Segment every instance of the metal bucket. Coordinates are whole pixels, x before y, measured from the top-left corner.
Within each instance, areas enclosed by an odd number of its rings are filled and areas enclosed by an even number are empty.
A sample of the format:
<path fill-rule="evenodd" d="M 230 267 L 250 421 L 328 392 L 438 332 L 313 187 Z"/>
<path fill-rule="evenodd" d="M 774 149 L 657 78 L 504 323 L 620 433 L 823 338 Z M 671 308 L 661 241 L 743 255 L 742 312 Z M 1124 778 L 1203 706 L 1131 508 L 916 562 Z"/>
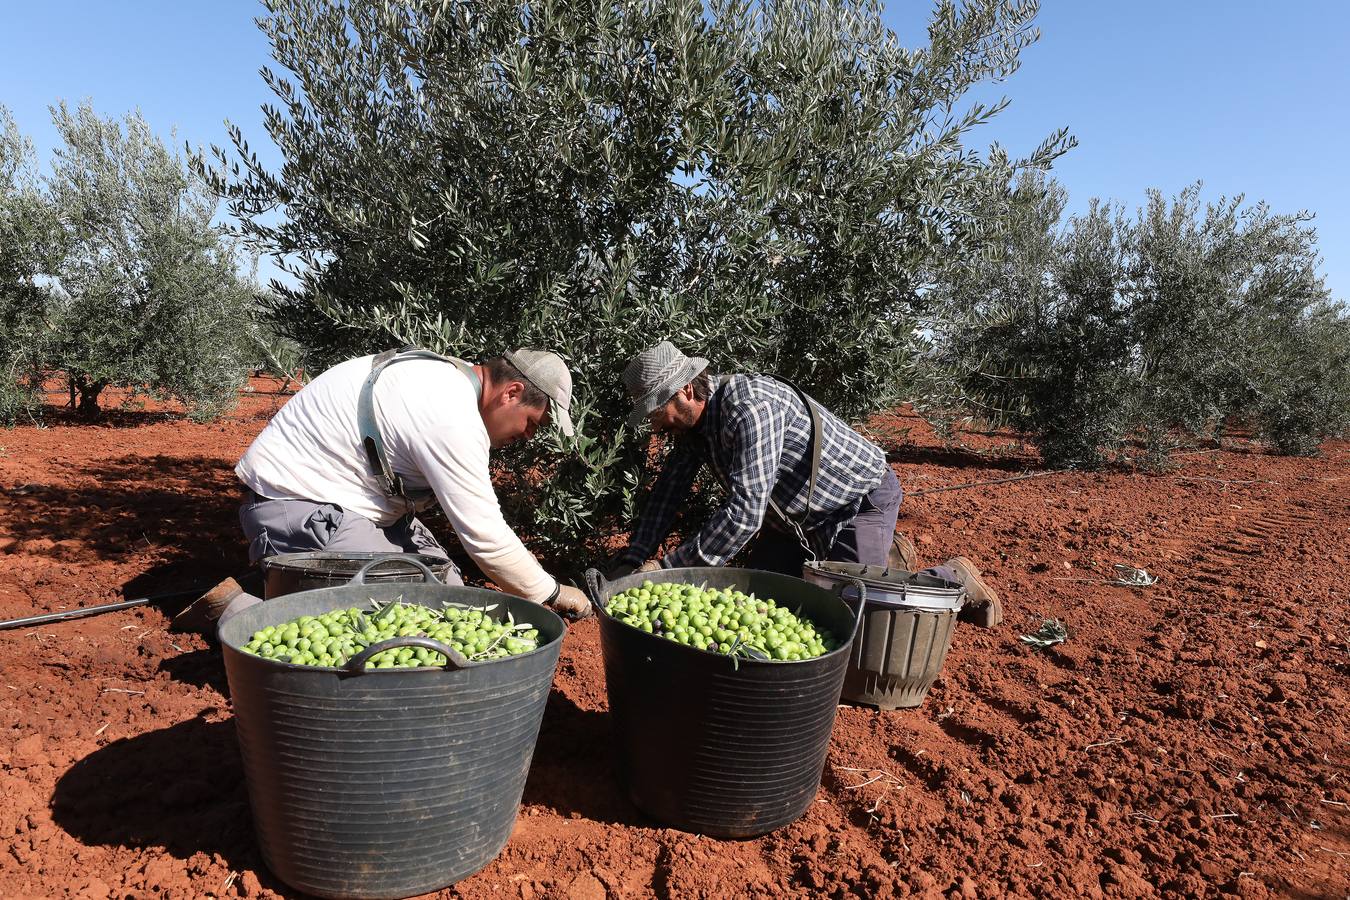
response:
<path fill-rule="evenodd" d="M 379 562 L 379 572 L 368 571 L 364 579 L 371 583 L 399 582 L 415 583 L 423 580 L 423 571 L 429 569 L 438 581 L 443 581 L 453 566 L 448 559 L 424 554 L 408 553 L 352 551 L 310 551 L 274 555 L 261 561 L 264 574 L 264 599 L 268 600 L 295 592 L 346 585 L 359 572 L 373 562 Z"/>
<path fill-rule="evenodd" d="M 323 897 L 402 898 L 441 889 L 481 869 L 499 854 L 513 827 L 565 631 L 563 621 L 550 610 L 523 599 L 488 590 L 439 584 L 423 567 L 423 583 L 366 583 L 361 572 L 350 585 L 291 594 L 248 608 L 220 624 L 219 631 L 255 828 L 265 862 L 275 875 L 294 889 Z M 256 631 L 297 617 L 395 599 L 438 609 L 446 602 L 497 608 L 488 615 L 527 622 L 540 631 L 539 648 L 526 654 L 472 663 L 449 648 L 426 637 L 395 638 L 372 646 L 342 668 L 305 667 L 254 656 L 240 649 Z M 363 670 L 371 653 L 401 645 L 435 648 L 450 660 L 445 669 Z"/>
<path fill-rule="evenodd" d="M 861 627 L 853 645 L 841 695 L 844 701 L 872 705 L 885 710 L 920 706 L 939 674 L 949 649 L 958 614 L 966 599 L 963 586 L 924 574 L 847 563 L 815 562 L 805 565 L 805 579 L 824 588 L 838 588 L 846 597 L 853 591 L 849 584 L 856 579 L 866 585 L 866 600 Z"/>
<path fill-rule="evenodd" d="M 608 582 L 594 569 L 585 574 L 599 620 L 607 690 L 615 727 L 619 776 L 631 800 L 651 817 L 681 830 L 723 837 L 749 837 L 773 831 L 801 817 L 814 798 L 820 782 L 851 644 L 859 621 L 853 609 L 836 594 L 783 574 L 735 568 L 688 568 L 636 574 Z M 842 641 L 838 649 L 808 661 L 776 662 L 731 657 L 694 648 L 640 630 L 611 617 L 605 608 L 612 597 L 645 581 L 686 583 L 734 589 L 772 599 L 834 633 Z"/>

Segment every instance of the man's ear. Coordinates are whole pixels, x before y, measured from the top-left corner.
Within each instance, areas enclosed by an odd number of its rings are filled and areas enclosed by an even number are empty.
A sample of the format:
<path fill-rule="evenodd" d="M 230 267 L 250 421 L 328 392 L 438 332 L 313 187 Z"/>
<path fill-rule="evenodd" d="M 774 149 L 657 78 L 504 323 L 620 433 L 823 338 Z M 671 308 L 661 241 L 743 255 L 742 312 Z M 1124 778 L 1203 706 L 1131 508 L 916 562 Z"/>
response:
<path fill-rule="evenodd" d="M 680 393 L 686 402 L 691 402 L 695 396 L 693 383 L 691 382 L 680 389 Z"/>
<path fill-rule="evenodd" d="M 502 401 L 513 402 L 518 402 L 523 394 L 525 387 L 520 381 L 510 381 L 503 390 L 501 395 Z"/>

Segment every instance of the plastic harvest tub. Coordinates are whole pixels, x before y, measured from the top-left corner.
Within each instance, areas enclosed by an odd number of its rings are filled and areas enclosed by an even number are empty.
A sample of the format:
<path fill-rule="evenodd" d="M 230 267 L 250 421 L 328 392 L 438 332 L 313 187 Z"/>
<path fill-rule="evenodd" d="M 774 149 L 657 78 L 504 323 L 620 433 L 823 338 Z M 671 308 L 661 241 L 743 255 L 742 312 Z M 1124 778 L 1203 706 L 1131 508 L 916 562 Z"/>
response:
<path fill-rule="evenodd" d="M 541 605 L 494 591 L 440 584 L 423 568 L 423 583 L 364 583 L 362 573 L 349 585 L 286 595 L 246 609 L 221 624 L 219 631 L 256 832 L 267 867 L 292 888 L 322 897 L 400 898 L 437 890 L 478 871 L 498 855 L 513 828 L 565 630 L 563 620 Z M 425 637 L 394 638 L 371 646 L 341 669 L 298 666 L 246 654 L 240 649 L 256 630 L 296 618 L 396 599 L 439 609 L 445 603 L 497 607 L 488 614 L 503 619 L 507 613 L 539 630 L 539 648 L 526 654 L 472 663 L 444 645 Z M 444 669 L 363 670 L 365 657 L 396 646 L 427 646 L 452 660 Z"/>
<path fill-rule="evenodd" d="M 839 595 L 784 574 L 733 568 L 688 568 L 636 574 L 608 582 L 595 569 L 587 572 L 587 584 L 600 621 L 602 650 L 611 713 L 614 717 L 619 778 L 633 803 L 653 818 L 682 830 L 722 837 L 748 837 L 773 831 L 800 817 L 816 797 L 858 617 Z M 715 588 L 730 588 L 772 599 L 836 634 L 841 647 L 816 659 L 788 662 L 735 658 L 690 647 L 621 623 L 604 610 L 611 597 L 646 581 L 687 583 Z"/>
<path fill-rule="evenodd" d="M 339 551 L 309 551 L 274 555 L 261 561 L 264 577 L 264 598 L 269 599 L 301 591 L 346 585 L 360 571 L 367 568 L 372 561 L 379 562 L 378 569 L 368 569 L 365 578 L 366 582 L 394 582 L 415 583 L 423 580 L 423 570 L 428 569 L 442 582 L 451 567 L 450 561 L 430 555 L 386 552 Z M 409 561 L 421 562 L 419 567 Z"/>

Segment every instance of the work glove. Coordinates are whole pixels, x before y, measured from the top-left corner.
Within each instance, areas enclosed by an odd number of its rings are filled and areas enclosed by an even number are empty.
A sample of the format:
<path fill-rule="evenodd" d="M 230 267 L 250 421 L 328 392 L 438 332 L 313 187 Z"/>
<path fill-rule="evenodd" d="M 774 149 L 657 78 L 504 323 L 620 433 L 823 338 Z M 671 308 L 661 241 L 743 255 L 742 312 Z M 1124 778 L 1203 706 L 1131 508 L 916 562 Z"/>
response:
<path fill-rule="evenodd" d="M 560 584 L 558 595 L 552 600 L 550 605 L 557 612 L 578 619 L 584 618 L 590 615 L 592 611 L 591 602 L 583 591 L 570 585 Z"/>
<path fill-rule="evenodd" d="M 606 573 L 606 579 L 611 581 L 628 576 L 634 572 L 634 566 L 627 563 L 612 565 Z"/>
<path fill-rule="evenodd" d="M 632 565 L 625 563 L 612 566 L 606 574 L 606 579 L 612 581 L 635 573 L 644 573 L 658 571 L 661 567 L 657 560 L 648 560 L 635 569 Z"/>

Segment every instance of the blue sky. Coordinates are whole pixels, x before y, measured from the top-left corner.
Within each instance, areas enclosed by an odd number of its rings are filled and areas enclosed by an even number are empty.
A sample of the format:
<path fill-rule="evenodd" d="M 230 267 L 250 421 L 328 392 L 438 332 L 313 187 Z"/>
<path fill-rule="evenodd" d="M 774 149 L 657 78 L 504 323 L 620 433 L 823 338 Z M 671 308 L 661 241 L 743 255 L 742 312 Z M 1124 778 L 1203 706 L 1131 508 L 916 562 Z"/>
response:
<path fill-rule="evenodd" d="M 1043 0 L 1038 22 L 1043 39 L 1024 52 L 1022 70 L 987 94 L 1007 94 L 1013 105 L 975 139 L 981 145 L 997 139 L 1015 155 L 1025 154 L 1057 126 L 1069 126 L 1080 144 L 1057 164 L 1054 175 L 1069 191 L 1071 212 L 1085 208 L 1091 196 L 1117 200 L 1134 209 L 1152 186 L 1170 195 L 1201 179 L 1206 200 L 1239 193 L 1268 201 L 1276 212 L 1315 212 L 1325 278 L 1335 297 L 1350 301 L 1350 181 L 1343 164 L 1350 132 L 1350 4 L 1340 0 L 1295 0 L 1281 5 L 1262 0 Z M 0 96 L 45 161 L 56 139 L 45 107 L 63 98 L 72 104 L 89 97 L 104 116 L 138 108 L 161 135 L 176 128 L 179 142 L 226 144 L 225 118 L 240 125 L 263 160 L 277 158 L 261 127 L 260 105 L 272 98 L 256 71 L 269 61 L 267 45 L 252 20 L 262 9 L 251 0 L 127 0 L 117 3 L 65 0 L 0 0 Z M 928 2 L 890 0 L 885 14 L 905 45 L 924 44 Z"/>

